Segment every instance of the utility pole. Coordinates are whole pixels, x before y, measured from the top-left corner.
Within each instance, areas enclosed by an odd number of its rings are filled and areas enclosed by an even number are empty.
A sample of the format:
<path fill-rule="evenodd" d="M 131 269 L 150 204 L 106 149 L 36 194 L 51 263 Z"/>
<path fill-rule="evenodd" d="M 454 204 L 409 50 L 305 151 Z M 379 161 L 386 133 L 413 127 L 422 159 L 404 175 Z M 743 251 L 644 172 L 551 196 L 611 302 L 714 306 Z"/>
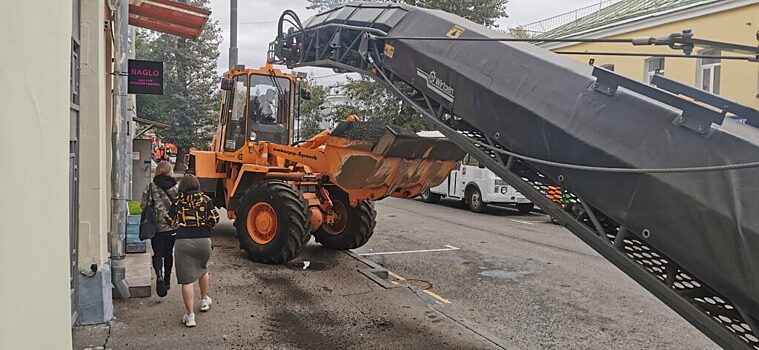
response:
<path fill-rule="evenodd" d="M 126 221 L 128 213 L 127 201 L 130 195 L 129 190 L 130 177 L 128 163 L 131 163 L 131 154 L 129 154 L 129 145 L 132 141 L 130 129 L 132 122 L 129 112 L 131 103 L 128 91 L 128 62 L 127 58 L 129 41 L 128 21 L 129 13 L 129 0 L 118 0 L 114 13 L 114 54 L 115 60 L 113 88 L 112 159 L 111 179 L 112 183 L 112 211 L 110 241 L 111 265 L 111 275 L 112 283 L 119 297 L 127 299 L 130 295 L 125 276 L 126 267 L 125 254 Z"/>
<path fill-rule="evenodd" d="M 238 23 L 237 14 L 238 8 L 237 4 L 237 0 L 230 0 L 231 7 L 230 10 L 230 37 L 229 60 L 229 69 L 234 68 L 238 63 L 237 33 L 237 21 Z"/>

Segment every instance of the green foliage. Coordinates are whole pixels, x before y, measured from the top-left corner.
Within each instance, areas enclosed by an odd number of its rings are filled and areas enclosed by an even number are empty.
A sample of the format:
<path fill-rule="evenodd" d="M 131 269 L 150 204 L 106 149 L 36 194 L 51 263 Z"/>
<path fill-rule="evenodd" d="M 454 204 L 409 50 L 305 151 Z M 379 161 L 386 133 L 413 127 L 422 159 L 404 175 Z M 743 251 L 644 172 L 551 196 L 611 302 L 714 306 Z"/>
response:
<path fill-rule="evenodd" d="M 311 85 L 311 100 L 302 100 L 300 110 L 301 115 L 300 136 L 300 140 L 306 140 L 321 132 L 320 123 L 324 120 L 319 107 L 324 103 L 327 93 L 327 88 L 319 85 Z"/>
<path fill-rule="evenodd" d="M 320 12 L 325 11 L 346 3 L 350 2 L 350 0 L 307 0 L 310 4 L 305 8 L 310 9 L 314 9 Z"/>
<path fill-rule="evenodd" d="M 139 201 L 134 200 L 130 200 L 129 199 L 128 204 L 129 215 L 141 215 L 142 213 L 141 202 Z"/>
<path fill-rule="evenodd" d="M 184 39 L 172 35 L 142 30 L 138 32 L 135 46 L 137 59 L 164 61 L 164 94 L 160 96 L 156 95 L 137 95 L 137 116 L 165 123 L 170 127 L 157 133 L 163 141 L 176 144 L 179 150 L 179 159 L 190 146 L 203 147 L 209 143 L 214 130 L 219 104 L 219 94 L 218 90 L 219 78 L 216 72 L 216 62 L 219 55 L 219 47 L 221 40 L 221 30 L 217 21 L 209 21 L 197 40 Z M 191 0 L 188 4 L 209 9 L 210 0 Z"/>
<path fill-rule="evenodd" d="M 381 121 L 405 127 L 416 132 L 423 130 L 426 126 L 422 117 L 407 103 L 403 102 L 393 95 L 386 89 L 369 78 L 363 77 L 359 79 L 350 79 L 342 86 L 345 90 L 348 96 L 353 102 L 353 106 L 340 106 L 333 117 L 335 122 L 343 119 L 350 114 L 354 114 L 365 120 L 370 120 Z M 410 92 L 410 87 L 400 84 L 396 86 L 404 92 Z"/>
<path fill-rule="evenodd" d="M 419 7 L 434 9 L 439 9 L 465 18 L 488 27 L 497 27 L 494 21 L 499 18 L 508 16 L 505 11 L 508 0 L 406 0 L 402 2 Z"/>
<path fill-rule="evenodd" d="M 520 26 L 516 26 L 518 27 L 513 27 L 508 29 L 508 34 L 513 37 L 515 38 L 522 39 L 528 39 L 532 37 L 529 32 L 522 27 Z"/>

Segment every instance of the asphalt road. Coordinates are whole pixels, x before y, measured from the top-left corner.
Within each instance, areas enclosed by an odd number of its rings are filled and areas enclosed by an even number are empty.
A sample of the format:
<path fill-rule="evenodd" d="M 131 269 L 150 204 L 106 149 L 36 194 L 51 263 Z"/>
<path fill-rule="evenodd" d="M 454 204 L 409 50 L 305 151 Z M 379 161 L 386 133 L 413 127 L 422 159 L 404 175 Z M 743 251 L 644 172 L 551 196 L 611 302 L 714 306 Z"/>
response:
<path fill-rule="evenodd" d="M 173 285 L 167 297 L 134 298 L 114 301 L 115 319 L 106 325 L 74 328 L 74 349 L 97 349 L 274 349 L 278 350 L 299 349 L 319 350 L 352 349 L 501 349 L 492 341 L 432 307 L 435 303 L 409 287 L 385 288 L 360 272 L 369 266 L 344 252 L 326 250 L 311 242 L 291 264 L 275 266 L 259 264 L 249 261 L 240 249 L 234 230 L 229 221 L 225 220 L 214 229 L 212 257 L 209 266 L 211 285 L 209 294 L 213 299 L 212 309 L 205 313 L 196 312 L 197 328 L 186 328 L 179 322 L 184 312 L 179 286 Z M 304 270 L 305 261 L 310 262 Z"/>
<path fill-rule="evenodd" d="M 444 307 L 471 321 L 500 338 L 519 347 L 529 349 L 717 349 L 716 345 L 658 300 L 562 227 L 550 223 L 547 216 L 537 214 L 521 215 L 516 210 L 492 207 L 484 214 L 471 213 L 457 201 L 445 200 L 440 204 L 429 204 L 416 200 L 387 199 L 377 203 L 378 223 L 374 235 L 367 245 L 355 251 L 393 272 L 397 280 L 405 280 L 431 292 Z"/>
<path fill-rule="evenodd" d="M 715 344 L 563 228 L 550 223 L 546 216 L 537 214 L 521 215 L 514 209 L 492 208 L 485 214 L 472 213 L 454 200 L 435 205 L 413 200 L 387 199 L 377 203 L 378 221 L 374 235 L 367 245 L 354 251 L 388 269 L 391 283 L 383 282 L 387 289 L 360 272 L 368 266 L 350 254 L 323 249 L 312 241 L 291 265 L 272 266 L 253 263 L 241 251 L 230 222 L 225 220 L 214 229 L 211 265 L 213 308 L 209 313 L 197 313 L 198 328 L 188 329 L 179 323 L 183 310 L 178 285 L 174 285 L 166 298 L 118 300 L 114 302 L 116 319 L 103 326 L 74 328 L 74 349 L 431 349 L 717 349 Z"/>

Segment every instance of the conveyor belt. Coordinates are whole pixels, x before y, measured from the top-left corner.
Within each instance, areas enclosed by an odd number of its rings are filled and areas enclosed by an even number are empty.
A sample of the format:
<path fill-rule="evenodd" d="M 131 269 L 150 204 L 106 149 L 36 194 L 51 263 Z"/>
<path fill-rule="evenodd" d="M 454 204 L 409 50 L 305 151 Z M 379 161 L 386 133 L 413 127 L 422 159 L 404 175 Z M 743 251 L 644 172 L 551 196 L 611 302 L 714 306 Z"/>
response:
<path fill-rule="evenodd" d="M 668 173 L 624 173 L 589 171 L 535 163 L 494 151 L 499 150 L 554 162 L 608 168 L 649 169 L 703 167 L 756 162 L 759 158 L 759 130 L 727 119 L 722 109 L 695 103 L 660 88 L 639 83 L 599 68 L 581 64 L 529 44 L 456 40 L 431 40 L 383 39 L 395 37 L 441 37 L 460 38 L 495 37 L 504 35 L 445 12 L 394 4 L 367 4 L 355 3 L 317 15 L 289 33 L 281 33 L 271 47 L 270 58 L 291 67 L 310 66 L 330 67 L 339 72 L 356 72 L 371 76 L 419 111 L 435 128 L 561 222 L 573 233 L 724 348 L 759 349 L 756 331 L 759 321 L 759 169 L 752 167 L 734 170 Z M 548 198 L 549 186 L 562 188 L 566 199 L 562 205 Z M 756 111 L 748 107 L 746 117 L 757 118 Z M 615 302 L 611 294 L 604 302 Z"/>

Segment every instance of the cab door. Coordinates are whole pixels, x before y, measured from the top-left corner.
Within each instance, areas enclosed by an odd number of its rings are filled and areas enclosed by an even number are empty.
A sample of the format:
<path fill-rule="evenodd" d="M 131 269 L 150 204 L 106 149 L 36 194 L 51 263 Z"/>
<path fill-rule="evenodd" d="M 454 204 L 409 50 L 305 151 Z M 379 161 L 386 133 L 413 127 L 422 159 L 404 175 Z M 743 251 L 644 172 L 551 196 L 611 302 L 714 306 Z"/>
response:
<path fill-rule="evenodd" d="M 462 162 L 460 173 L 458 178 L 456 191 L 458 197 L 463 197 L 467 184 L 473 182 L 477 182 L 482 178 L 483 174 L 483 169 L 475 158 L 467 154 L 464 158 Z"/>
<path fill-rule="evenodd" d="M 248 82 L 246 74 L 238 74 L 230 82 L 231 85 L 226 93 L 222 118 L 224 125 L 223 136 L 220 143 L 224 152 L 234 152 L 240 149 L 246 142 L 246 120 L 245 115 L 248 90 Z"/>
<path fill-rule="evenodd" d="M 460 161 L 458 164 L 458 168 L 452 170 L 448 177 L 448 192 L 447 196 L 457 198 L 461 198 L 457 191 L 458 185 L 459 177 L 461 166 Z"/>

